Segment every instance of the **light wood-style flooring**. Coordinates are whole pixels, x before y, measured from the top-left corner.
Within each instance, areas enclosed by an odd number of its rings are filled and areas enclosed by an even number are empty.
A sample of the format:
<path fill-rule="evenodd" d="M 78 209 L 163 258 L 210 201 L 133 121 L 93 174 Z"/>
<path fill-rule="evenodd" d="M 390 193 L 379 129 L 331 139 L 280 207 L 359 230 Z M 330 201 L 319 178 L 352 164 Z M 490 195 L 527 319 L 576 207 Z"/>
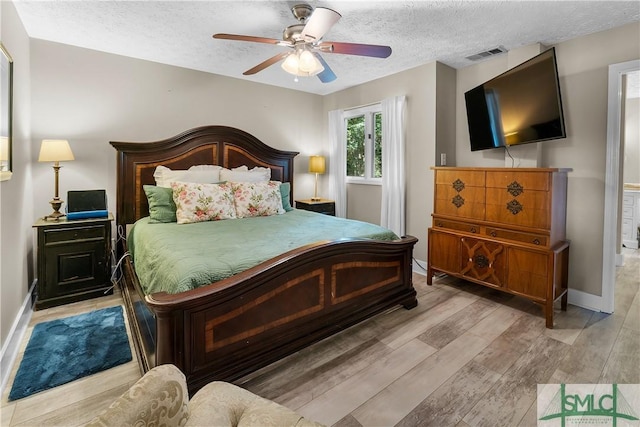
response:
<path fill-rule="evenodd" d="M 556 327 L 546 330 L 541 308 L 533 303 L 476 285 L 443 277 L 428 287 L 424 276 L 414 274 L 414 282 L 419 294 L 419 305 L 410 311 L 400 308 L 386 312 L 278 362 L 237 382 L 241 386 L 287 406 L 310 418 L 328 425 L 345 426 L 536 426 L 536 384 L 557 383 L 640 383 L 640 251 L 625 250 L 625 266 L 617 271 L 615 314 L 607 315 L 569 305 L 568 312 L 556 311 Z M 1 426 L 82 425 L 107 406 L 141 376 L 135 361 L 14 402 L 8 402 L 7 397 L 19 359 L 1 399 Z M 81 313 L 121 303 L 119 294 L 35 312 L 21 349 L 22 353 L 34 324 L 39 322 Z"/>

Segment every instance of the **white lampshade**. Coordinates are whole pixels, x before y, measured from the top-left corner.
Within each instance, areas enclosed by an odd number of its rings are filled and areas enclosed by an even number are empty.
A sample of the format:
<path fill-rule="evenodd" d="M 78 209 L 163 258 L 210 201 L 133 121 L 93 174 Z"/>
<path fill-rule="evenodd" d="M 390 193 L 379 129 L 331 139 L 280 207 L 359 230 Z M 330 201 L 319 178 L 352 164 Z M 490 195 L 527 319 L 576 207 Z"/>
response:
<path fill-rule="evenodd" d="M 289 54 L 281 66 L 285 71 L 293 75 L 305 77 L 316 75 L 324 70 L 324 66 L 313 53 L 307 50 L 303 50 L 299 51 L 296 51 Z"/>
<path fill-rule="evenodd" d="M 42 141 L 38 161 L 41 162 L 48 162 L 71 161 L 75 159 L 67 140 L 58 140 L 46 139 Z"/>
<path fill-rule="evenodd" d="M 325 172 L 325 158 L 322 156 L 316 155 L 314 156 L 310 156 L 309 161 L 309 172 L 312 173 L 324 174 Z"/>
<path fill-rule="evenodd" d="M 287 57 L 283 63 L 282 63 L 281 67 L 287 72 L 294 75 L 297 75 L 299 66 L 299 59 L 296 53 L 292 53 L 287 56 Z"/>
<path fill-rule="evenodd" d="M 8 137 L 3 136 L 1 137 L 0 138 L 0 161 L 5 161 L 9 159 L 9 141 Z"/>

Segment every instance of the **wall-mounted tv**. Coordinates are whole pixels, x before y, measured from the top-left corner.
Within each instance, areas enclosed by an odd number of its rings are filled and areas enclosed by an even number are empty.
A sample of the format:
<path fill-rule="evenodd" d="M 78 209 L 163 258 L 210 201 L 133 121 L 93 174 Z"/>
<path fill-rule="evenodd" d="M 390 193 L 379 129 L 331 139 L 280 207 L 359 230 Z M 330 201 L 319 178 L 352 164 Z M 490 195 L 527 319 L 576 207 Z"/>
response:
<path fill-rule="evenodd" d="M 470 142 L 472 151 L 523 144 L 566 137 L 562 103 L 556 61 L 555 49 L 551 48 L 502 74 L 466 92 L 465 96 Z"/>

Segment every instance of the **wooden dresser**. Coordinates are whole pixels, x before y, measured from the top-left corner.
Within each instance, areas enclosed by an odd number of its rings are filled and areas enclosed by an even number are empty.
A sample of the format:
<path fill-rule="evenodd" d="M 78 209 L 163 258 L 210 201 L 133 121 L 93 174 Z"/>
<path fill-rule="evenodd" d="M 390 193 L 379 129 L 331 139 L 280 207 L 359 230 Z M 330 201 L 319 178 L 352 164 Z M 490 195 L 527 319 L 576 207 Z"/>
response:
<path fill-rule="evenodd" d="M 433 273 L 441 272 L 526 298 L 544 306 L 547 328 L 553 328 L 553 302 L 560 298 L 562 310 L 566 310 L 569 243 L 565 236 L 567 180 L 568 169 L 546 168 L 475 168 L 435 167 L 435 196 L 432 226 L 428 231 L 428 284 L 432 283 Z"/>

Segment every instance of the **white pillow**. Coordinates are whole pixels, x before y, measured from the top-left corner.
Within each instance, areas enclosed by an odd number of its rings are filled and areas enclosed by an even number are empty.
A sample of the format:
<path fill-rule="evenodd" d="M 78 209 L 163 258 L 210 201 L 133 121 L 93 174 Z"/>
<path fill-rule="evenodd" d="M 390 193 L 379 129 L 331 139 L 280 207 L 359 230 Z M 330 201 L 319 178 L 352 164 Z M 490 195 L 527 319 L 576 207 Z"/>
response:
<path fill-rule="evenodd" d="M 157 166 L 153 176 L 156 182 L 156 185 L 160 187 L 171 188 L 171 182 L 181 182 L 204 183 L 216 183 L 221 181 L 220 176 L 220 169 L 206 169 L 202 170 L 198 169 L 192 170 L 172 170 L 164 166 Z"/>
<path fill-rule="evenodd" d="M 241 167 L 230 169 L 223 168 L 220 172 L 220 181 L 243 182 L 265 182 L 271 180 L 271 169 L 263 167 L 255 167 L 250 170 L 245 166 L 239 166 Z"/>
<path fill-rule="evenodd" d="M 216 171 L 217 169 L 218 173 L 222 168 L 221 166 L 215 165 L 194 165 L 189 168 L 189 170 L 209 171 Z"/>

